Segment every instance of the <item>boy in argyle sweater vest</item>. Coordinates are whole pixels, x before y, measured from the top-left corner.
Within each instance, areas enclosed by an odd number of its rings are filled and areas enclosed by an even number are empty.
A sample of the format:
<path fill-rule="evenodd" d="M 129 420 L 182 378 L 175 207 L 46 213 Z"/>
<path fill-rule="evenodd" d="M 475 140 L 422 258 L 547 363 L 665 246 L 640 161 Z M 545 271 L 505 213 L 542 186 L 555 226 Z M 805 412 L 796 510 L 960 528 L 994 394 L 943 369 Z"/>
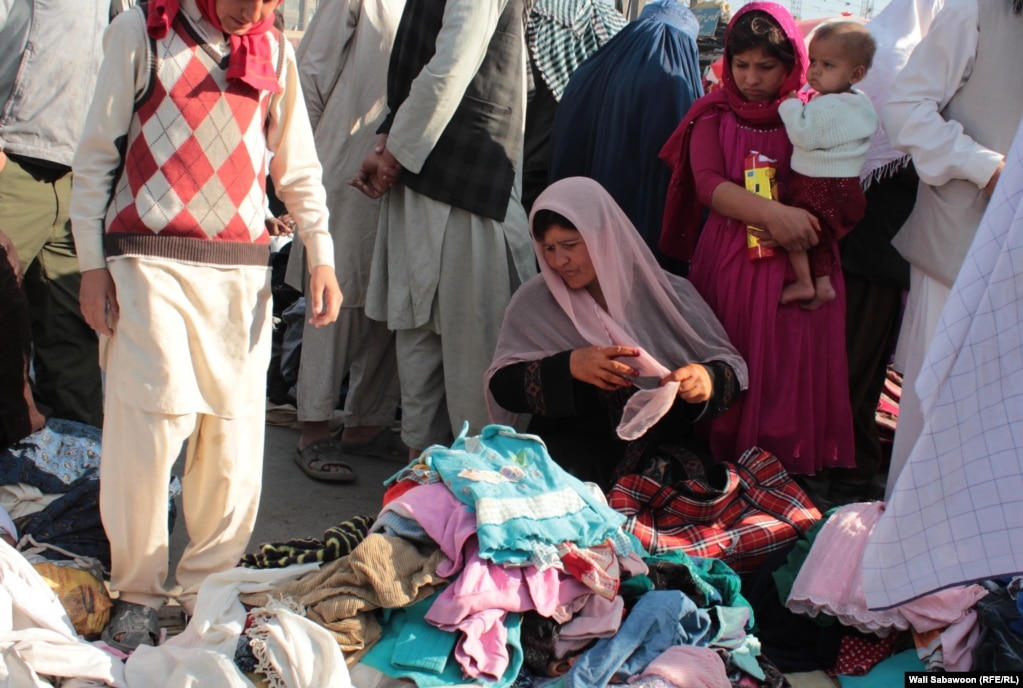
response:
<path fill-rule="evenodd" d="M 168 548 L 166 485 L 183 444 L 187 445 L 183 477 L 183 508 L 190 541 L 175 571 L 184 610 L 191 614 L 200 583 L 210 574 L 233 567 L 246 549 L 258 508 L 262 470 L 266 372 L 270 355 L 270 298 L 269 241 L 264 222 L 266 156 L 278 194 L 298 223 L 308 256 L 314 326 L 334 322 L 340 305 L 321 177 L 292 49 L 271 26 L 279 0 L 150 0 L 148 5 L 123 13 L 108 28 L 99 82 L 73 166 L 76 176 L 70 210 L 83 278 L 80 296 L 83 317 L 101 336 L 101 357 L 106 373 L 100 507 L 112 554 L 111 586 L 120 594 L 104 639 L 126 651 L 155 642 L 155 612 L 167 597 Z"/>

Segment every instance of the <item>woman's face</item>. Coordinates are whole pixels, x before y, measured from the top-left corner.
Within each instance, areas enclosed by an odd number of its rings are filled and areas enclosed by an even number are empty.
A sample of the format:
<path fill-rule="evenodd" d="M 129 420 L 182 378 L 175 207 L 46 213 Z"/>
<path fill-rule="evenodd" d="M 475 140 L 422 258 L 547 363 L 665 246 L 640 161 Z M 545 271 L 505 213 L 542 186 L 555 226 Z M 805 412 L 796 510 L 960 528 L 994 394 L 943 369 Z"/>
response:
<path fill-rule="evenodd" d="M 782 61 L 771 55 L 761 46 L 732 56 L 731 63 L 733 78 L 742 95 L 750 102 L 762 102 L 776 98 L 790 71 Z"/>
<path fill-rule="evenodd" d="M 548 266 L 558 274 L 570 289 L 590 289 L 597 285 L 597 275 L 584 240 L 577 230 L 564 227 L 558 224 L 553 224 L 547 230 L 541 243 L 544 258 Z"/>

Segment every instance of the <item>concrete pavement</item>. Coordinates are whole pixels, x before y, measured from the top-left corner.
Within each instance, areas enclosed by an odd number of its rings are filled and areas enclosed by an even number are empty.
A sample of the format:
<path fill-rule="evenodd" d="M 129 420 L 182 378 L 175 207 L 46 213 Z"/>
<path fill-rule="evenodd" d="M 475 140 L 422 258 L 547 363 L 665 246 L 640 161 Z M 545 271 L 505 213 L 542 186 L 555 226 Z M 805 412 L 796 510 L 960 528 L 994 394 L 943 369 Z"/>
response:
<path fill-rule="evenodd" d="M 321 538 L 327 528 L 358 515 L 374 516 L 380 511 L 384 489 L 382 482 L 405 464 L 357 456 L 347 457 L 358 479 L 349 484 L 318 481 L 306 476 L 292 460 L 300 431 L 290 428 L 267 425 L 263 472 L 263 486 L 256 526 L 248 551 L 256 551 L 261 543 L 283 541 L 296 538 Z M 178 519 L 171 537 L 171 575 L 188 539 L 179 501 Z M 184 463 L 180 461 L 173 472 L 180 475 Z"/>

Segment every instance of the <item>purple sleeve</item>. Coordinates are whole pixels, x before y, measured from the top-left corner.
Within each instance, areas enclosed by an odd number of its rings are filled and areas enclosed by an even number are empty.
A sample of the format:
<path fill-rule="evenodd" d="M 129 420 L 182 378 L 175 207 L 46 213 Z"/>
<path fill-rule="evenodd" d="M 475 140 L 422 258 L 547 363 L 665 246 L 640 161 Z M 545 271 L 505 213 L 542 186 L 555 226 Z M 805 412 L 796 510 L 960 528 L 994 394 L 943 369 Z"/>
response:
<path fill-rule="evenodd" d="M 690 162 L 696 187 L 697 197 L 702 206 L 712 207 L 711 200 L 714 191 L 721 183 L 730 181 L 725 172 L 725 162 L 719 139 L 720 117 L 719 113 L 711 113 L 697 120 L 693 125 L 690 147 Z"/>

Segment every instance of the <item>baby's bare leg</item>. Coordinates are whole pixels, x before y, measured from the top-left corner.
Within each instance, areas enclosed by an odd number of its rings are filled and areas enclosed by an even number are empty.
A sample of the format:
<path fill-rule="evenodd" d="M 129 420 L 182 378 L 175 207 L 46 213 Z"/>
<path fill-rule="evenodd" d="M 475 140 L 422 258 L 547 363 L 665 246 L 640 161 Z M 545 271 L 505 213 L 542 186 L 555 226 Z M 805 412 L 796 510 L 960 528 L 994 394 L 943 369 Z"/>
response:
<path fill-rule="evenodd" d="M 800 305 L 807 310 L 814 310 L 836 299 L 837 294 L 833 286 L 829 275 L 823 275 L 815 279 L 815 285 L 816 295 L 810 300 Z"/>
<path fill-rule="evenodd" d="M 810 269 L 808 257 L 806 251 L 789 251 L 788 256 L 796 277 L 795 281 L 785 285 L 781 294 L 780 303 L 785 304 L 813 299 L 815 295 L 815 288 Z"/>

